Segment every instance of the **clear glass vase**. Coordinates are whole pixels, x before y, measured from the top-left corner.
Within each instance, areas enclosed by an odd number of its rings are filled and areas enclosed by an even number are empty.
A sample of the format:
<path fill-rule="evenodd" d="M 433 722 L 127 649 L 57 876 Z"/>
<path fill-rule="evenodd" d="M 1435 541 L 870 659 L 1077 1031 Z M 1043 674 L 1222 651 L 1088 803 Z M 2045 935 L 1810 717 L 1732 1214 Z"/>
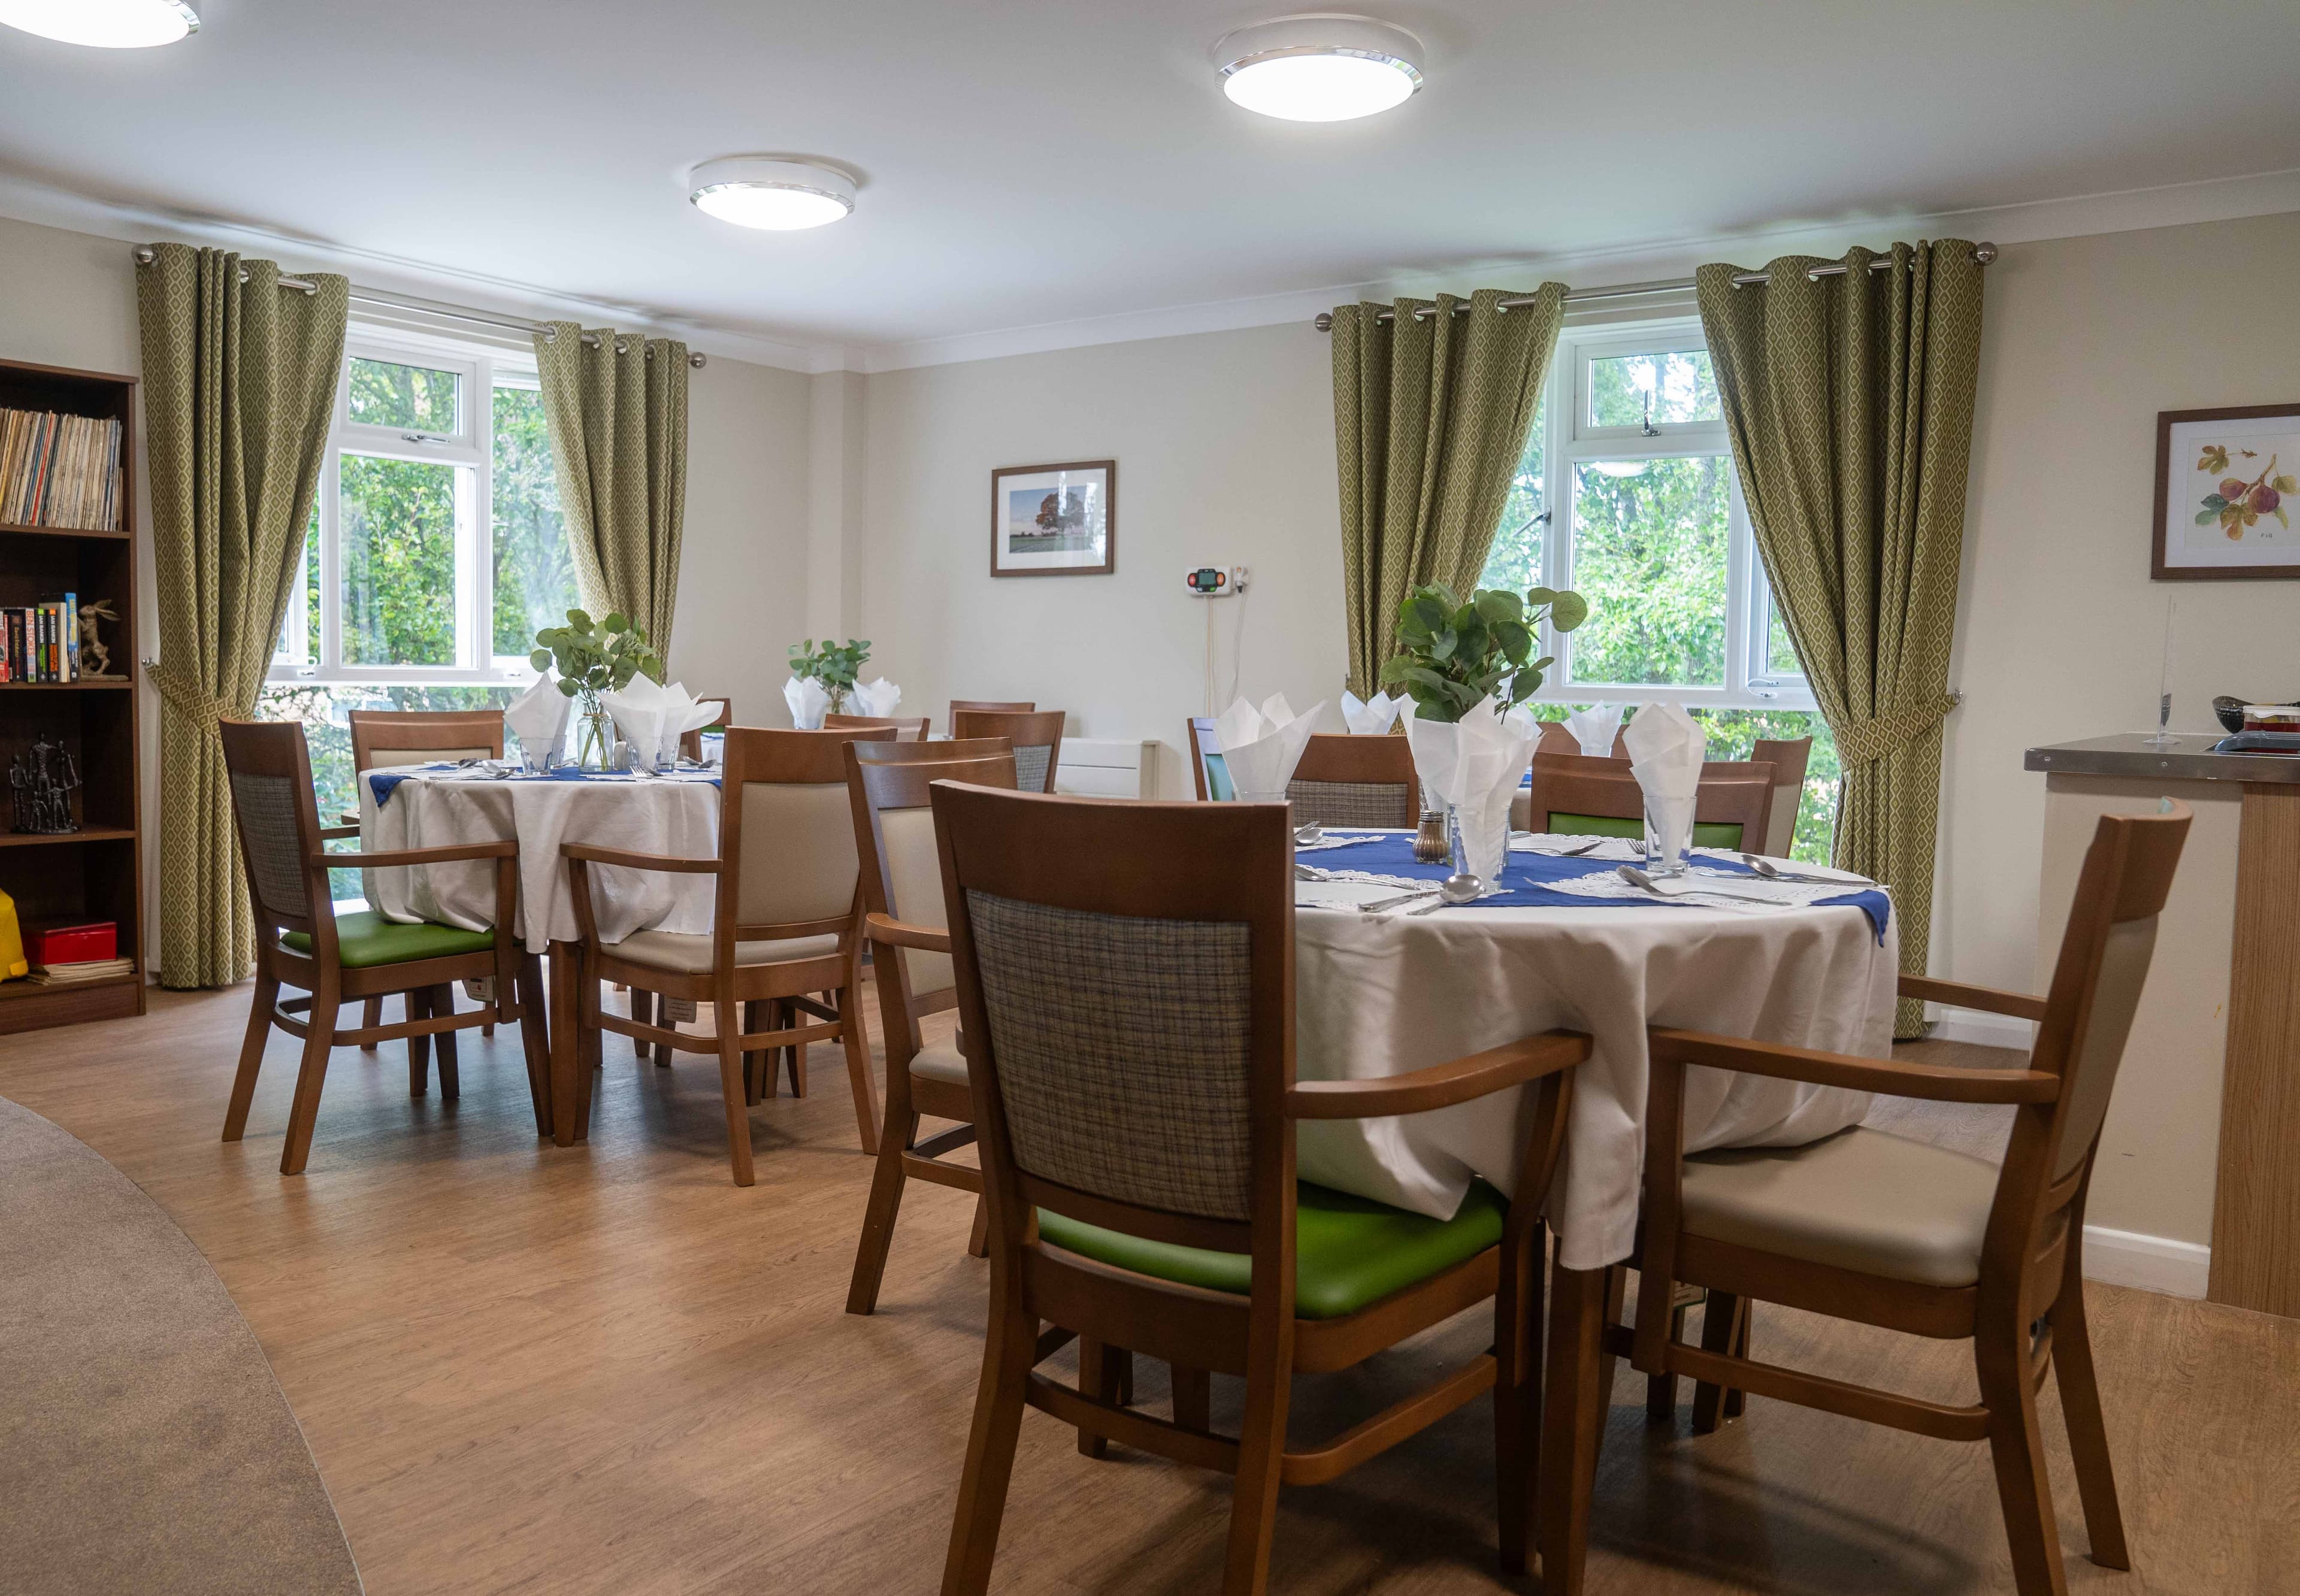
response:
<path fill-rule="evenodd" d="M 602 709 L 588 709 L 580 713 L 577 719 L 575 762 L 581 769 L 605 769 L 614 742 L 612 718 Z"/>

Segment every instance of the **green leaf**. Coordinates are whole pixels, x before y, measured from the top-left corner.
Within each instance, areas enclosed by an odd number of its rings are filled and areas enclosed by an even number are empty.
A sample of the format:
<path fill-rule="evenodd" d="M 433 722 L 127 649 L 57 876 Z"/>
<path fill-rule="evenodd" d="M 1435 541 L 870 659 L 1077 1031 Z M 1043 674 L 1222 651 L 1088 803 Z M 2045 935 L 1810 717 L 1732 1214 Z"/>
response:
<path fill-rule="evenodd" d="M 1556 591 L 1546 586 L 1538 586 L 1529 589 L 1525 596 L 1528 605 L 1537 608 L 1553 603 L 1557 596 Z"/>
<path fill-rule="evenodd" d="M 630 625 L 629 619 L 619 612 L 610 612 L 604 624 L 604 630 L 612 635 L 627 631 Z"/>
<path fill-rule="evenodd" d="M 552 662 L 552 656 L 547 648 L 538 647 L 529 655 L 530 666 L 538 672 L 549 668 Z"/>
<path fill-rule="evenodd" d="M 1479 614 L 1491 625 L 1520 621 L 1523 611 L 1522 603 L 1514 593 L 1503 590 L 1480 590 L 1474 597 L 1473 605 Z"/>
<path fill-rule="evenodd" d="M 2226 507 L 2229 502 L 2226 498 L 2218 493 L 2206 495 L 2201 502 L 2204 507 L 2213 511 L 2217 511 Z"/>
<path fill-rule="evenodd" d="M 1512 619 L 1497 625 L 1494 629 L 1496 639 L 1504 656 L 1514 666 L 1521 666 L 1526 661 L 1533 644 L 1533 633 L 1521 621 Z"/>
<path fill-rule="evenodd" d="M 1586 620 L 1589 612 L 1588 602 L 1577 592 L 1567 590 L 1557 594 L 1552 603 L 1550 619 L 1553 628 L 1561 633 L 1572 631 Z"/>
<path fill-rule="evenodd" d="M 1428 658 L 1441 662 L 1451 661 L 1461 643 L 1460 635 L 1448 628 L 1432 638 L 1427 650 Z"/>
<path fill-rule="evenodd" d="M 563 675 L 557 682 L 558 688 L 563 695 L 571 698 L 577 694 L 579 689 L 576 682 Z"/>
<path fill-rule="evenodd" d="M 2207 507 L 2198 512 L 2195 518 L 2195 524 L 2198 526 L 2206 526 L 2212 524 L 2217 518 L 2217 513 L 2213 509 Z"/>
<path fill-rule="evenodd" d="M 587 611 L 579 608 L 569 610 L 565 614 L 570 628 L 579 631 L 588 632 L 592 629 L 593 622 Z"/>

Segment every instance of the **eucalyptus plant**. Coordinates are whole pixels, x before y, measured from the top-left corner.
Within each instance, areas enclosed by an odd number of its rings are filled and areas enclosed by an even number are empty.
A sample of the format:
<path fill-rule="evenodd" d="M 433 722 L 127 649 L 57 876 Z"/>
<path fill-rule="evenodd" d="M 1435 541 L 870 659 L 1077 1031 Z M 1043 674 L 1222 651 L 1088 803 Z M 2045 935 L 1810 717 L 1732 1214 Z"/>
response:
<path fill-rule="evenodd" d="M 586 715 L 601 712 L 600 694 L 625 689 L 642 672 L 660 682 L 664 668 L 660 655 L 649 645 L 643 631 L 620 612 L 612 612 L 598 622 L 580 608 L 566 611 L 567 625 L 538 630 L 529 661 L 537 671 L 556 667 L 559 691 L 579 701 Z"/>
<path fill-rule="evenodd" d="M 829 695 L 830 712 L 844 712 L 846 696 L 857 684 L 861 669 L 870 658 L 871 641 L 850 639 L 841 644 L 826 638 L 819 644 L 804 639 L 788 650 L 788 667 L 796 677 L 818 681 Z"/>
<path fill-rule="evenodd" d="M 1454 724 L 1490 695 L 1502 714 L 1538 692 L 1554 656 L 1532 657 L 1540 622 L 1546 618 L 1557 633 L 1571 632 L 1588 618 L 1588 605 L 1579 593 L 1535 586 L 1521 596 L 1511 590 L 1478 590 L 1465 604 L 1446 585 L 1437 583 L 1414 588 L 1401 604 L 1396 633 L 1403 652 L 1382 666 L 1381 683 L 1401 685 L 1415 703 L 1417 718 Z"/>

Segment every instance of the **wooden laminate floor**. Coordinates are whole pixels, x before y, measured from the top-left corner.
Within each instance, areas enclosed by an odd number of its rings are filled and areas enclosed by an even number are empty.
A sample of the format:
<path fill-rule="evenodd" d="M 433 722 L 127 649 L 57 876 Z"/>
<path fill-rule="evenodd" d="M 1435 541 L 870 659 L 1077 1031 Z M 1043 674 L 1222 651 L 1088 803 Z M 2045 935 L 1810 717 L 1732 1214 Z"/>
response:
<path fill-rule="evenodd" d="M 913 1184 L 876 1318 L 841 1312 L 867 1181 L 842 1069 L 817 1048 L 812 1095 L 754 1110 L 758 1185 L 729 1184 L 715 1067 L 700 1054 L 658 1072 L 611 1036 L 589 1145 L 561 1151 L 535 1138 L 516 1037 L 464 1035 L 462 1101 L 409 1100 L 403 1051 L 336 1053 L 307 1174 L 283 1180 L 275 1170 L 293 1077 L 293 1043 L 276 1035 L 245 1142 L 217 1141 L 248 989 L 209 995 L 156 994 L 149 1017 L 0 1040 L 0 1093 L 59 1122 L 146 1187 L 206 1253 L 255 1329 L 310 1439 L 372 1596 L 435 1592 L 929 1592 L 937 1587 L 979 1360 L 986 1269 L 962 1254 L 971 1199 Z M 1588 1584 L 1593 1592 L 1996 1592 L 2012 1589 L 1986 1448 L 1920 1440 L 1753 1398 L 1747 1419 L 1711 1438 L 1646 1423 L 1642 1379 L 1622 1370 L 1601 1465 Z M 2246 1596 L 2300 1590 L 2300 1323 L 2111 1287 L 2094 1287 L 2095 1331 L 2136 1572 L 2121 1575 L 2091 1566 L 2050 1386 L 2045 1419 L 2073 1590 Z M 1079 1457 L 1068 1428 L 1027 1414 L 1000 1559 L 998 1589 L 1062 1595 L 1208 1592 L 1217 1583 L 1227 1483 L 1118 1448 L 1101 1464 Z M 1496 1574 L 1488 1409 L 1479 1402 L 1333 1485 L 1288 1492 L 1278 1520 L 1273 1589 L 1303 1593 L 1537 1591 Z M 1951 1401 L 1973 1400 L 1955 1347 L 1837 1326 L 1769 1307 L 1758 1318 L 1759 1355 Z M 1296 1435 L 1343 1426 L 1437 1366 L 1483 1350 L 1488 1326 L 1468 1315 L 1367 1371 L 1302 1383 Z M 2000 1129 L 1934 1114 L 1900 1118 L 1897 1128 L 1991 1146 Z M 1237 1383 L 1215 1381 L 1217 1423 L 1235 1415 Z M 1146 1367 L 1142 1399 L 1163 1404 L 1163 1369 Z"/>

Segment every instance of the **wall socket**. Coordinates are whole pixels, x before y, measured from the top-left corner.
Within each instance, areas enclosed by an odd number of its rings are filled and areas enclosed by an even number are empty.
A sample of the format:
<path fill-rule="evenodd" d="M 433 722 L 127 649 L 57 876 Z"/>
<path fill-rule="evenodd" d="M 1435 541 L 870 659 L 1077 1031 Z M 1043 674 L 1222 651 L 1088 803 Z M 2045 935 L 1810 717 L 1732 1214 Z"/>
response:
<path fill-rule="evenodd" d="M 1186 586 L 1191 595 L 1204 598 L 1217 598 L 1244 592 L 1248 582 L 1248 569 L 1242 565 L 1227 567 L 1196 566 L 1186 569 L 1185 577 Z"/>

